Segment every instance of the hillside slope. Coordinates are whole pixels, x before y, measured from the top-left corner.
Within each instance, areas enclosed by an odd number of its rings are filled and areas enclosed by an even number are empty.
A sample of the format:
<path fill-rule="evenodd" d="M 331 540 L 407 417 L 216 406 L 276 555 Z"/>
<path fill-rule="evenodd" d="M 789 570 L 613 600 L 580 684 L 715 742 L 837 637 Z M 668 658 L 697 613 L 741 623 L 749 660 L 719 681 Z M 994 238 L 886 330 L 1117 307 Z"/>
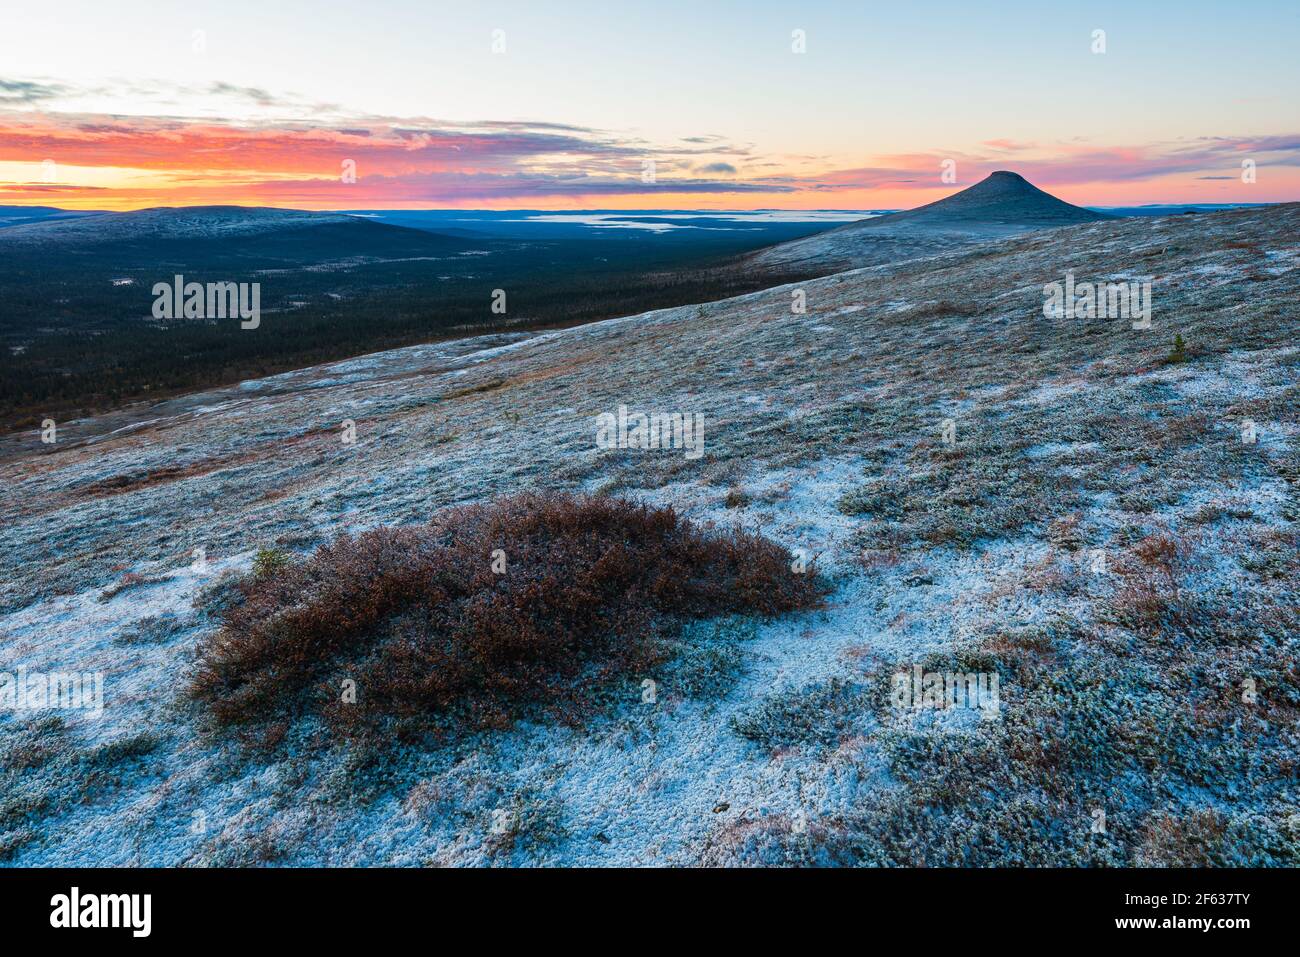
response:
<path fill-rule="evenodd" d="M 943 257 L 849 272 L 802 284 L 808 311 L 793 314 L 794 287 L 536 335 L 405 349 L 268 379 L 158 408 L 152 421 L 67 423 L 52 447 L 32 433 L 5 439 L 0 491 L 0 649 L 6 666 L 104 672 L 102 719 L 0 717 L 6 779 L 0 848 L 16 864 L 736 864 L 1299 864 L 1293 777 L 1300 707 L 1298 594 L 1300 205 L 1183 218 L 1102 221 L 975 246 Z M 826 608 L 768 621 L 728 618 L 691 635 L 681 658 L 656 673 L 658 700 L 642 702 L 643 675 L 629 675 L 581 728 L 534 723 L 423 749 L 357 754 L 317 729 L 297 730 L 263 752 L 207 731 L 203 714 L 181 694 L 197 638 L 216 627 L 222 583 L 247 572 L 259 547 L 306 551 L 350 529 L 423 520 L 435 509 L 527 488 L 593 490 L 676 507 L 690 518 L 755 529 L 813 557 L 832 590 Z M 1151 281 L 1154 310 L 1148 331 L 1121 320 L 1043 318 L 1043 287 L 1070 272 L 1081 280 Z M 914 668 L 999 675 L 1002 708 L 993 721 L 962 711 L 900 711 L 890 705 L 890 678 Z M 596 415 L 619 409 L 703 414 L 705 454 L 596 448 Z M 1168 362 L 1176 333 L 1188 360 Z"/>

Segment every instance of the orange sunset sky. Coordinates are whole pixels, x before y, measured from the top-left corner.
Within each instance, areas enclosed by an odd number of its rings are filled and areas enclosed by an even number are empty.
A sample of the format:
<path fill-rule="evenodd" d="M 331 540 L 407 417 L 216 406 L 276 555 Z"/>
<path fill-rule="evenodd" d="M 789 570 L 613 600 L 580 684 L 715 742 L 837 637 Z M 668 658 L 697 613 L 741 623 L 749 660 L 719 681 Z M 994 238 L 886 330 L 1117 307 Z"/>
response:
<path fill-rule="evenodd" d="M 441 3 L 179 4 L 166 8 L 126 0 L 112 5 L 71 3 L 9 15 L 0 42 L 0 204 L 96 209 L 223 203 L 321 208 L 901 208 L 930 202 L 997 169 L 1012 169 L 1069 201 L 1087 205 L 1293 201 L 1300 198 L 1300 160 L 1296 12 L 1284 3 L 1231 18 L 1217 5 L 1059 4 L 929 4 L 913 10 L 830 3 L 606 4 Z M 955 184 L 940 179 L 946 161 L 956 170 Z"/>

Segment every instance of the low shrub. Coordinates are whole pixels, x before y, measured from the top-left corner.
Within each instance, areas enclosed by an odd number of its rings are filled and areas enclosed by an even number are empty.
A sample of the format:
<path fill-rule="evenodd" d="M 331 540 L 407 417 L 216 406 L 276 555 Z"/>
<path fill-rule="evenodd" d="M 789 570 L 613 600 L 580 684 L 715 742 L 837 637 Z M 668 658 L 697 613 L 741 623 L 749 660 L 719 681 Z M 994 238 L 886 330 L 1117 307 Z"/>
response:
<path fill-rule="evenodd" d="M 731 719 L 731 727 L 739 735 L 769 750 L 808 746 L 834 747 L 854 730 L 863 715 L 870 712 L 872 698 L 868 687 L 839 678 L 833 678 L 828 681 L 772 694 L 747 711 Z"/>
<path fill-rule="evenodd" d="M 703 531 L 673 512 L 606 497 L 527 493 L 489 504 L 448 509 L 426 526 L 376 529 L 327 544 L 306 560 L 285 565 L 274 576 L 254 576 L 239 586 L 245 598 L 223 612 L 223 626 L 201 645 L 192 690 L 221 724 L 245 724 L 315 710 L 350 732 L 389 727 L 403 735 L 455 726 L 506 727 L 532 707 L 574 723 L 589 713 L 593 689 L 616 676 L 643 674 L 667 658 L 668 638 L 684 621 L 726 614 L 777 614 L 816 603 L 820 590 L 814 575 L 794 573 L 790 554 L 773 542 L 749 533 Z M 346 680 L 355 681 L 355 701 L 347 700 L 340 691 Z"/>
<path fill-rule="evenodd" d="M 254 558 L 253 567 L 253 574 L 259 578 L 273 576 L 289 566 L 290 558 L 286 553 L 278 549 L 265 547 L 259 549 Z"/>
<path fill-rule="evenodd" d="M 1166 364 L 1181 364 L 1188 361 L 1188 357 L 1185 343 L 1180 333 L 1176 333 L 1172 348 L 1170 353 L 1165 360 Z"/>

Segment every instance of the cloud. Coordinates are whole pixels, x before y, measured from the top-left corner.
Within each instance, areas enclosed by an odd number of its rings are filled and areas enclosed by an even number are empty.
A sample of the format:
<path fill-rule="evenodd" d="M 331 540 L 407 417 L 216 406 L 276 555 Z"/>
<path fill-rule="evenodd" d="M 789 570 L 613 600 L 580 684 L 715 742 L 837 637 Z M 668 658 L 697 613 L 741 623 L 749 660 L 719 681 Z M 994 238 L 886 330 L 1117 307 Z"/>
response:
<path fill-rule="evenodd" d="M 0 79 L 0 106 L 7 106 L 32 103 L 43 100 L 49 100 L 65 95 L 67 88 L 59 84 L 44 83 L 33 81 L 25 81 Z"/>
<path fill-rule="evenodd" d="M 716 160 L 693 168 L 686 158 L 693 150 L 674 150 L 570 124 L 526 121 L 483 121 L 443 123 L 425 118 L 353 118 L 336 125 L 298 120 L 269 121 L 257 124 L 189 118 L 0 112 L 0 161 L 29 162 L 52 157 L 64 168 L 106 168 L 124 172 L 114 197 L 124 204 L 177 197 L 177 202 L 228 201 L 353 206 L 361 204 L 507 201 L 519 198 L 672 194 L 787 193 L 796 188 L 778 178 L 737 179 L 734 165 Z M 643 162 L 650 156 L 658 160 L 658 182 L 642 181 Z M 224 87 L 223 93 L 253 99 L 263 96 L 261 89 Z M 340 174 L 346 162 L 356 181 L 344 183 Z"/>
<path fill-rule="evenodd" d="M 0 160 L 19 161 L 55 156 L 70 164 L 145 169 L 263 170 L 269 173 L 335 171 L 343 159 L 369 164 L 372 169 L 393 171 L 473 165 L 504 168 L 548 156 L 567 156 L 595 163 L 618 157 L 640 157 L 647 151 L 606 138 L 534 128 L 528 124 L 469 125 L 437 128 L 417 121 L 408 125 L 332 126 L 290 122 L 246 125 L 194 119 L 136 118 L 22 113 L 7 118 L 0 113 Z"/>
<path fill-rule="evenodd" d="M 281 102 L 266 91 L 258 88 L 238 86 L 223 82 L 214 82 L 208 89 L 211 94 L 221 96 L 229 96 L 249 100 L 261 106 L 270 106 Z"/>
<path fill-rule="evenodd" d="M 1196 181 L 1234 178 L 1246 157 L 1262 168 L 1300 168 L 1300 134 L 1253 137 L 1224 136 L 1106 147 L 1078 139 L 1044 145 L 996 137 L 967 148 L 880 155 L 859 166 L 835 169 L 826 155 L 754 154 L 752 145 L 733 144 L 715 134 L 680 137 L 674 145 L 648 141 L 633 135 L 549 120 L 451 120 L 342 113 L 335 107 L 256 87 L 217 81 L 186 87 L 140 79 L 130 85 L 141 97 L 192 94 L 253 117 L 131 116 L 53 110 L 57 100 L 127 88 L 118 80 L 93 91 L 42 80 L 0 80 L 0 163 L 34 163 L 53 158 L 68 175 L 64 189 L 107 184 L 101 192 L 113 204 L 217 202 L 304 203 L 340 208 L 391 203 L 486 202 L 555 197 L 645 196 L 648 201 L 667 194 L 799 195 L 820 203 L 840 194 L 848 202 L 873 202 L 872 192 L 903 202 L 909 193 L 927 200 L 973 183 L 997 169 L 1012 168 L 1040 186 L 1116 196 L 1146 184 L 1181 182 L 1194 190 Z M 658 183 L 642 182 L 642 166 L 649 157 L 657 161 Z M 956 163 L 957 183 L 942 182 L 942 161 Z M 356 172 L 356 181 L 344 184 L 340 175 L 345 163 Z M 744 156 L 744 174 L 727 157 Z M 0 184 L 2 189 L 25 190 L 23 183 Z"/>
<path fill-rule="evenodd" d="M 80 185 L 49 183 L 0 183 L 0 195 L 32 193 L 51 193 L 55 192 L 72 193 L 87 191 L 103 190 L 103 187 Z"/>
<path fill-rule="evenodd" d="M 1263 137 L 1205 137 L 1196 140 L 1100 148 L 1088 144 L 1070 143 L 1051 148 L 1016 146 L 1024 151 L 1010 166 L 1039 187 L 1152 182 L 1168 176 L 1185 176 L 1196 180 L 1237 178 L 1220 171 L 1240 171 L 1242 159 L 1253 158 L 1260 167 L 1300 168 L 1300 134 Z M 949 151 L 941 153 L 902 154 L 880 157 L 882 165 L 835 170 L 800 179 L 801 188 L 821 192 L 897 189 L 933 190 L 941 187 L 942 161 L 955 161 L 959 187 L 973 184 L 995 170 L 1009 167 L 1007 156 Z"/>
<path fill-rule="evenodd" d="M 505 174 L 480 172 L 439 172 L 360 178 L 355 185 L 356 191 L 405 202 L 443 200 L 452 202 L 513 200 L 539 197 L 641 195 L 652 197 L 656 192 L 687 194 L 749 193 L 787 193 L 793 191 L 793 186 L 767 182 L 740 182 L 697 178 L 661 179 L 657 184 L 646 184 L 638 176 L 618 177 L 589 175 L 582 173 L 548 173 L 526 172 Z M 267 188 L 277 193 L 295 190 L 300 198 L 341 200 L 352 195 L 353 185 L 343 195 L 334 182 L 308 181 L 267 184 Z"/>
<path fill-rule="evenodd" d="M 1036 144 L 1019 142 L 1008 139 L 995 139 L 985 141 L 980 145 L 1000 151 L 1018 151 L 1031 150 L 1037 148 Z"/>

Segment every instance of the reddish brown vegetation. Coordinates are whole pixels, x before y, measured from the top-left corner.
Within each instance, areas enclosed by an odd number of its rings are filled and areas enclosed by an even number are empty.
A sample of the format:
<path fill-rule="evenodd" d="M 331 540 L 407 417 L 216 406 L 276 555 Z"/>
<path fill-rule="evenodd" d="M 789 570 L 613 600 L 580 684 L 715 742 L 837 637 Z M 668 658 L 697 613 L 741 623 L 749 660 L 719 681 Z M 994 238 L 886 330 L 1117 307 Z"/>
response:
<path fill-rule="evenodd" d="M 1124 581 L 1113 597 L 1113 607 L 1120 623 L 1141 631 L 1158 631 L 1167 626 L 1179 624 L 1187 615 L 1195 614 L 1195 605 L 1184 607 L 1181 583 L 1183 576 L 1193 567 L 1195 542 L 1180 540 L 1168 534 L 1160 533 L 1145 537 L 1132 548 L 1131 557 L 1120 569 Z"/>
<path fill-rule="evenodd" d="M 378 529 L 323 546 L 310 559 L 251 579 L 241 586 L 245 600 L 225 613 L 224 627 L 202 647 L 193 689 L 223 724 L 275 719 L 315 706 L 350 730 L 397 723 L 400 730 L 426 730 L 434 719 L 477 727 L 503 727 L 530 706 L 543 706 L 557 716 L 575 720 L 587 710 L 592 690 L 614 675 L 640 675 L 664 658 L 660 636 L 687 618 L 733 613 L 775 614 L 810 605 L 819 597 L 813 575 L 793 573 L 788 552 L 764 538 L 739 532 L 705 533 L 667 509 L 654 509 L 611 498 L 523 495 L 492 503 L 448 510 L 425 527 Z M 357 681 L 356 704 L 339 703 L 345 678 Z M 505 552 L 505 573 L 492 569 L 495 549 Z"/>

